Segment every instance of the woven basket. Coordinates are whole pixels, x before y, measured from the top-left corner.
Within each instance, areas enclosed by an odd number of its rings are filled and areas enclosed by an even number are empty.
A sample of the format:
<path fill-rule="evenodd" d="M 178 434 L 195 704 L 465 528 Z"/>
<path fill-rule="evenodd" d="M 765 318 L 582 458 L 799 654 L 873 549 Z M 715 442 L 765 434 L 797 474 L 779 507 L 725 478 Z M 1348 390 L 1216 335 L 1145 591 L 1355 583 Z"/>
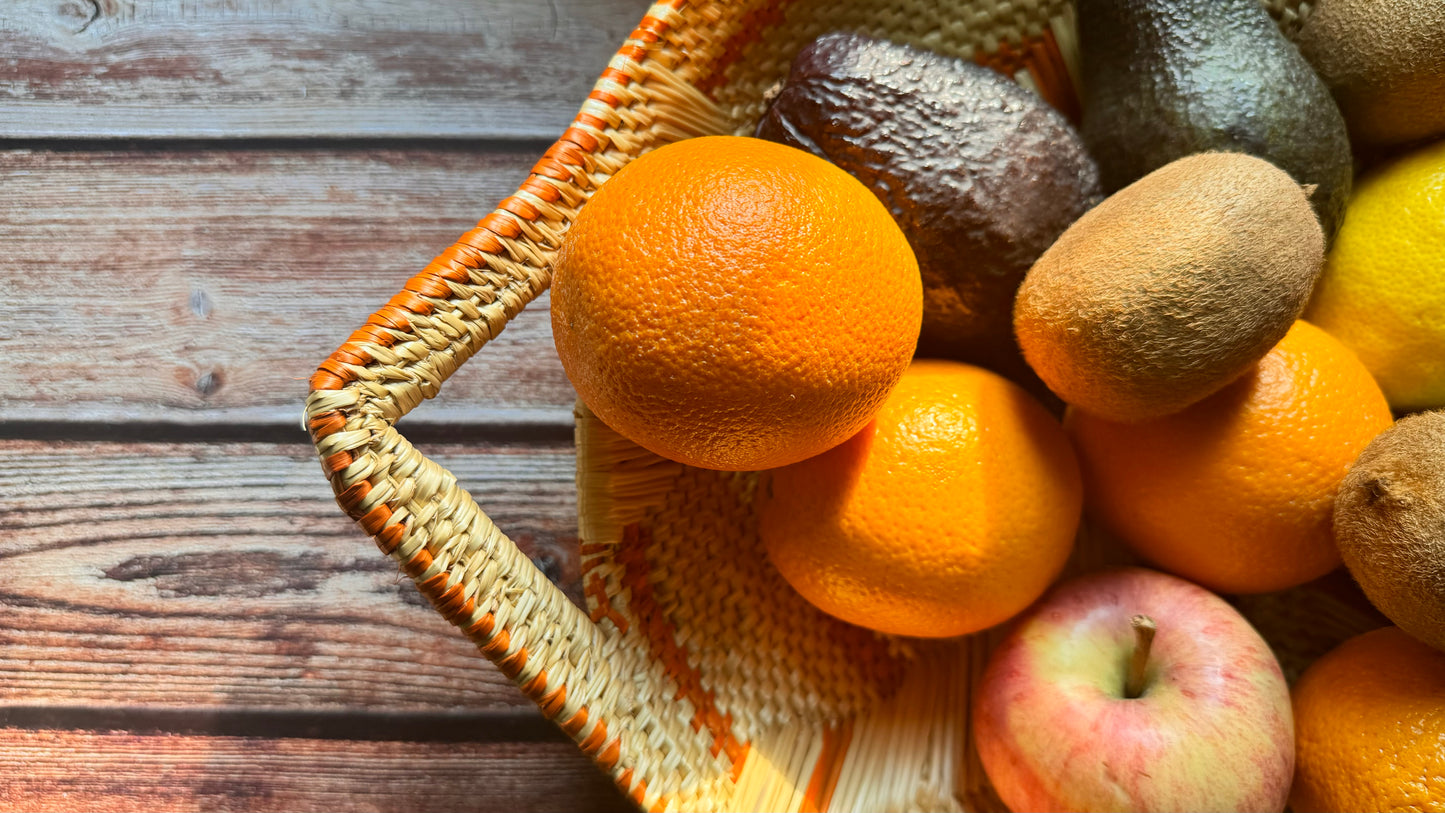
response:
<path fill-rule="evenodd" d="M 318 368 L 306 408 L 310 430 L 339 503 L 435 604 L 642 808 L 667 810 L 1000 809 L 970 746 L 968 710 L 971 689 L 998 631 L 942 642 L 895 640 L 837 622 L 806 605 L 770 567 L 757 539 L 751 503 L 759 475 L 692 469 L 657 458 L 611 432 L 579 405 L 576 414 L 581 551 L 587 610 L 574 606 L 486 516 L 450 473 L 418 452 L 393 428 L 397 420 L 425 399 L 549 285 L 551 260 L 567 227 L 591 193 L 631 159 L 664 143 L 706 134 L 751 132 L 768 89 L 784 76 L 796 50 L 827 29 L 860 31 L 979 61 L 1017 78 L 1070 116 L 1078 113 L 1072 65 L 1072 10 L 1065 0 L 668 0 L 653 6 L 607 66 L 574 120 L 517 191 L 412 279 Z M 1289 675 L 1348 634 L 1382 623 L 1339 576 L 1297 591 L 1253 601 L 1245 609 L 1279 649 Z M 1084 533 L 1070 567 L 1077 572 L 1123 558 L 1113 546 Z M 1287 32 L 1297 26 L 1298 0 L 1266 2 Z"/>

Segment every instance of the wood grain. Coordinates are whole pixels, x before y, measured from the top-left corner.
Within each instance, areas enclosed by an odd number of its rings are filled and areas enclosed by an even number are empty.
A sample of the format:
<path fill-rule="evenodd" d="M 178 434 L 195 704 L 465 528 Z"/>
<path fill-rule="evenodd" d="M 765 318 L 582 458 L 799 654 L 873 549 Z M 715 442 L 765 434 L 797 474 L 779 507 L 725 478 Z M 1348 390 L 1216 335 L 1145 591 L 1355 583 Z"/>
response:
<path fill-rule="evenodd" d="M 309 444 L 109 444 L 0 441 L 0 608 L 0 682 L 5 706 L 362 712 L 382 714 L 535 710 L 530 702 L 422 599 L 414 587 L 337 508 Z M 449 445 L 426 449 L 453 473 L 525 552 L 579 600 L 574 464 L 571 445 L 534 443 L 522 446 Z"/>
<path fill-rule="evenodd" d="M 115 425 L 146 423 L 221 431 L 236 425 L 282 427 L 297 437 L 307 378 L 322 360 L 426 263 L 474 224 L 522 181 L 542 149 L 317 149 L 14 150 L 0 153 L 0 178 L 6 197 L 0 208 L 0 353 L 9 373 L 0 382 L 0 424 Z M 441 396 L 406 419 L 409 425 L 552 426 L 567 431 L 575 396 L 554 354 L 546 295 L 532 305 L 445 386 Z"/>
<path fill-rule="evenodd" d="M 539 744 L 370 742 L 132 734 L 120 732 L 32 731 L 0 728 L 0 811 L 106 810 L 115 812 L 218 810 L 321 812 L 352 810 L 387 811 L 445 810 L 458 812 L 503 810 L 556 811 L 623 811 L 632 809 L 606 778 L 570 743 Z"/>
<path fill-rule="evenodd" d="M 0 115 L 6 138 L 377 138 L 416 139 L 555 138 L 572 118 L 609 59 L 648 8 L 647 0 L 134 0 L 6 0 L 0 18 Z"/>

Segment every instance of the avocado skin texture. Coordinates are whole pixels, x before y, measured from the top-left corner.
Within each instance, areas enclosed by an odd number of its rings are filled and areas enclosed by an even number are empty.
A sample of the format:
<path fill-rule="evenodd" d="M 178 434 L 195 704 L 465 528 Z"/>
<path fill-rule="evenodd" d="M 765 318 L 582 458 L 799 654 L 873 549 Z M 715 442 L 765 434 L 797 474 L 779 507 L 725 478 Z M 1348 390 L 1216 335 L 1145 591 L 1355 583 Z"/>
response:
<path fill-rule="evenodd" d="M 1345 122 L 1327 87 L 1256 0 L 1077 0 L 1082 82 L 1084 88 L 1082 134 L 1101 169 L 1105 190 L 1111 193 L 1177 158 L 1206 151 L 1244 152 L 1274 163 L 1302 186 L 1317 186 L 1310 200 L 1328 240 L 1332 239 L 1343 215 L 1352 182 L 1353 162 Z"/>
<path fill-rule="evenodd" d="M 1047 403 L 1054 399 L 1023 361 L 1012 331 L 1013 298 L 1029 267 L 1073 221 L 1102 199 L 1097 168 L 1070 123 L 1038 96 L 989 68 L 921 49 L 855 34 L 826 34 L 798 53 L 787 79 L 757 126 L 755 135 L 812 152 L 844 169 L 865 184 L 889 209 L 916 253 L 924 286 L 924 320 L 918 354 L 951 358 L 987 367 L 1020 383 Z M 859 284 L 867 284 L 867 269 L 859 268 Z"/>

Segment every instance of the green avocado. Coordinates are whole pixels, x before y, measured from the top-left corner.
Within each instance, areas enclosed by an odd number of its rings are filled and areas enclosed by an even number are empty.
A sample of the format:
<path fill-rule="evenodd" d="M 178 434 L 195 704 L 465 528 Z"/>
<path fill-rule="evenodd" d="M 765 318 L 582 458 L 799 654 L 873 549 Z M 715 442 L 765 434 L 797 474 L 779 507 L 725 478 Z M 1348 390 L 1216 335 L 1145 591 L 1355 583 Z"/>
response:
<path fill-rule="evenodd" d="M 1191 154 L 1210 151 L 1243 152 L 1272 162 L 1309 191 L 1327 240 L 1332 239 L 1349 196 L 1353 166 L 1345 122 L 1327 87 L 1294 45 L 1286 39 L 1258 0 L 1076 0 L 1083 95 L 1082 136 L 1099 165 L 1106 191 L 1112 193 L 1165 164 Z"/>

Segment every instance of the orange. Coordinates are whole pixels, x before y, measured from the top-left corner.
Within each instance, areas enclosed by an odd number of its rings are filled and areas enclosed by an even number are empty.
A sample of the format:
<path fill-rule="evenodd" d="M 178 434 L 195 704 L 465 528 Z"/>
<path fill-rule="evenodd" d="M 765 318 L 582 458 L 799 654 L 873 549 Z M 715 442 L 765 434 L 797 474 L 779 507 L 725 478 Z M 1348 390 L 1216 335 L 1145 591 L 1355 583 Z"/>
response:
<path fill-rule="evenodd" d="M 1296 733 L 1296 773 L 1289 806 L 1297 813 L 1324 811 L 1445 811 L 1445 655 L 1392 626 L 1373 630 L 1347 640 L 1306 669 L 1292 691 Z"/>
<path fill-rule="evenodd" d="M 845 621 L 887 633 L 925 637 L 949 637 L 980 630 L 1008 619 L 1034 601 L 1059 574 L 1070 552 L 1082 510 L 1082 488 L 1075 456 L 1058 422 L 1018 385 L 981 368 L 950 361 L 918 360 L 909 368 L 873 423 L 849 441 L 817 457 L 772 472 L 762 487 L 758 529 L 772 562 L 795 589 L 818 608 Z"/>
<path fill-rule="evenodd" d="M 871 420 L 911 360 L 922 321 L 922 283 L 912 249 L 884 206 L 862 183 L 825 160 L 788 146 L 751 138 L 717 135 L 675 142 L 635 159 L 602 186 L 580 212 L 559 249 L 552 286 L 551 316 L 558 355 L 581 400 L 610 428 L 656 454 L 696 467 L 751 471 L 796 462 L 843 442 Z"/>
<path fill-rule="evenodd" d="M 1392 416 L 1381 390 L 1353 352 L 1319 328 L 1298 320 L 1286 335 L 1251 371 L 1215 394 L 1176 414 L 1136 424 L 1114 423 L 1071 409 L 1064 421 L 1077 446 L 1085 481 L 1087 513 L 1156 566 L 1220 592 L 1254 593 L 1285 589 L 1321 576 L 1342 563 L 1330 530 L 1334 496 L 1350 465 L 1376 435 L 1391 425 Z"/>

